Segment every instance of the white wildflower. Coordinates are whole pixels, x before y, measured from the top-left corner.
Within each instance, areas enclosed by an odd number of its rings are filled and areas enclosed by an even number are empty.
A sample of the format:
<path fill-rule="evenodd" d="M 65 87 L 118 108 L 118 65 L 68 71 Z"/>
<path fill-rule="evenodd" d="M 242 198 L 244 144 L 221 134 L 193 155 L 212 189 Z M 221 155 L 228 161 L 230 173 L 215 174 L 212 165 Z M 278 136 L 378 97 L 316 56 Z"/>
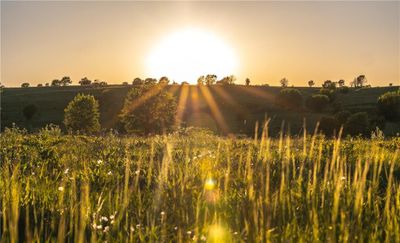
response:
<path fill-rule="evenodd" d="M 60 186 L 59 188 L 58 186 L 58 190 L 62 192 L 63 190 L 64 192 L 64 187 Z"/>
<path fill-rule="evenodd" d="M 67 168 L 64 172 L 64 174 L 68 174 L 69 170 L 69 168 Z"/>
<path fill-rule="evenodd" d="M 104 216 L 102 216 L 101 219 L 101 221 L 108 222 L 108 218 Z"/>
<path fill-rule="evenodd" d="M 99 230 L 101 230 L 103 228 L 102 225 L 97 225 L 96 229 L 97 228 Z"/>
<path fill-rule="evenodd" d="M 105 227 L 103 232 L 105 233 L 109 231 L 109 226 L 107 226 Z"/>

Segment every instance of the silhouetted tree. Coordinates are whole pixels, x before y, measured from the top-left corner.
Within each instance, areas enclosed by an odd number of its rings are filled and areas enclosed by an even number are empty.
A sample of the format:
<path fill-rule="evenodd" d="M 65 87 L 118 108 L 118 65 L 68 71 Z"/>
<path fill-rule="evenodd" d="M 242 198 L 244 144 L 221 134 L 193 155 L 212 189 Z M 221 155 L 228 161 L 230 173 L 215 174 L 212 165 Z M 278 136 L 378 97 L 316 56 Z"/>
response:
<path fill-rule="evenodd" d="M 60 82 L 62 86 L 67 86 L 73 83 L 72 82 L 72 81 L 69 76 L 64 76 L 60 81 Z"/>
<path fill-rule="evenodd" d="M 312 80 L 309 80 L 308 83 L 309 87 L 313 87 L 315 84 L 316 83 Z"/>
<path fill-rule="evenodd" d="M 159 84 L 169 84 L 170 81 L 168 77 L 164 76 L 159 79 Z"/>
<path fill-rule="evenodd" d="M 188 85 L 190 84 L 186 81 L 183 81 L 182 83 L 181 81 L 181 85 Z"/>
<path fill-rule="evenodd" d="M 120 115 L 121 120 L 124 125 L 125 129 L 128 133 L 134 133 L 142 135 L 153 134 L 159 134 L 165 132 L 169 132 L 173 130 L 175 122 L 176 110 L 177 106 L 176 101 L 173 95 L 158 85 L 147 85 L 137 86 L 130 90 L 125 99 L 125 103 Z"/>
<path fill-rule="evenodd" d="M 336 83 L 331 81 L 332 80 L 326 80 L 322 85 L 323 88 L 328 89 L 335 89 L 336 87 Z"/>
<path fill-rule="evenodd" d="M 225 85 L 233 85 L 236 79 L 235 76 L 231 75 L 229 76 L 227 76 L 216 82 L 216 84 Z"/>
<path fill-rule="evenodd" d="M 71 132 L 87 133 L 89 134 L 97 132 L 100 130 L 99 115 L 99 108 L 98 101 L 91 95 L 78 94 L 67 106 L 64 111 L 64 123 L 67 129 Z"/>
<path fill-rule="evenodd" d="M 25 106 L 23 110 L 23 114 L 26 120 L 31 120 L 33 116 L 34 116 L 37 111 L 37 107 L 34 105 L 33 104 Z"/>
<path fill-rule="evenodd" d="M 203 75 L 201 76 L 197 79 L 197 84 L 200 85 L 204 85 L 205 81 L 205 76 Z"/>
<path fill-rule="evenodd" d="M 364 85 L 367 81 L 366 77 L 364 76 L 366 75 L 359 75 L 359 76 L 355 78 L 351 84 L 351 86 L 358 87 L 363 87 Z"/>
<path fill-rule="evenodd" d="M 152 85 L 157 84 L 157 79 L 153 78 L 147 78 L 144 80 L 144 84 L 148 85 Z"/>
<path fill-rule="evenodd" d="M 83 78 L 79 81 L 79 83 L 80 85 L 85 86 L 91 85 L 92 81 L 90 80 L 86 77 L 85 77 Z"/>
<path fill-rule="evenodd" d="M 132 82 L 133 85 L 143 85 L 144 83 L 144 81 L 140 78 L 135 78 Z"/>
<path fill-rule="evenodd" d="M 250 79 L 248 78 L 246 78 L 245 82 L 247 87 L 248 86 L 250 85 Z"/>
<path fill-rule="evenodd" d="M 45 83 L 45 86 L 48 87 L 49 87 L 49 83 Z"/>
<path fill-rule="evenodd" d="M 288 79 L 284 78 L 280 80 L 281 87 L 287 87 L 289 83 Z"/>
<path fill-rule="evenodd" d="M 345 84 L 345 80 L 342 79 L 338 81 L 338 83 L 339 87 L 343 87 Z"/>
<path fill-rule="evenodd" d="M 51 85 L 52 86 L 61 86 L 61 81 L 57 79 L 53 79 L 55 80 L 52 80 Z"/>
<path fill-rule="evenodd" d="M 21 84 L 21 87 L 26 88 L 30 86 L 31 85 L 27 82 L 25 82 Z"/>
<path fill-rule="evenodd" d="M 217 79 L 217 75 L 213 74 L 209 74 L 208 75 L 207 74 L 205 78 L 205 82 L 207 85 L 211 85 L 215 84 L 215 83 Z"/>
<path fill-rule="evenodd" d="M 128 82 L 124 81 L 123 83 L 122 81 L 122 85 L 126 85 L 124 86 L 128 85 Z"/>
<path fill-rule="evenodd" d="M 36 87 L 42 87 L 44 85 L 40 83 L 36 85 L 38 86 Z"/>

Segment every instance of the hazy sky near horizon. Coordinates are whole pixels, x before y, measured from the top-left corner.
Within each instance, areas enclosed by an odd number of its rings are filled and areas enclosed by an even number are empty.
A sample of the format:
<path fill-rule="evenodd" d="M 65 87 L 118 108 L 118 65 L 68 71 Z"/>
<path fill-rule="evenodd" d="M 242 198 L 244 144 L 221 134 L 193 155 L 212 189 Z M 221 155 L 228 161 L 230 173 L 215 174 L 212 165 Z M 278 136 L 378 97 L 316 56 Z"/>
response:
<path fill-rule="evenodd" d="M 278 85 L 281 78 L 286 77 L 291 84 L 301 86 L 307 85 L 307 81 L 312 79 L 319 85 L 326 79 L 334 80 L 345 79 L 347 84 L 357 75 L 364 73 L 372 86 L 383 86 L 389 83 L 400 84 L 400 2 L 321 2 L 120 2 L 74 2 L 70 1 L 10 2 L 1 1 L 1 82 L 7 86 L 18 86 L 23 82 L 29 82 L 33 85 L 46 82 L 69 75 L 76 84 L 82 77 L 104 80 L 110 83 L 130 82 L 136 77 L 146 78 L 151 75 L 146 67 L 146 59 L 162 39 L 173 33 L 192 28 L 204 30 L 226 43 L 235 53 L 238 63 L 232 74 L 238 77 L 238 83 L 243 83 L 248 76 L 254 84 L 267 83 L 271 85 Z"/>

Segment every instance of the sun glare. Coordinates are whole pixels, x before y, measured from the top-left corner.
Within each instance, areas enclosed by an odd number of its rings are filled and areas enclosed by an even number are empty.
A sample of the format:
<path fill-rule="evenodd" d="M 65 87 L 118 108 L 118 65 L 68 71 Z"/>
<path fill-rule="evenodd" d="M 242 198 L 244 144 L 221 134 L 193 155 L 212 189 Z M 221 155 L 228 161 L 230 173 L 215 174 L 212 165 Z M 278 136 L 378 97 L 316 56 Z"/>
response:
<path fill-rule="evenodd" d="M 186 29 L 170 35 L 161 40 L 151 51 L 147 59 L 147 71 L 150 76 L 155 77 L 167 76 L 172 80 L 179 82 L 186 81 L 190 83 L 196 83 L 198 77 L 202 75 L 211 74 L 215 74 L 221 78 L 228 75 L 235 75 L 237 71 L 238 60 L 232 48 L 226 43 L 215 35 L 198 29 Z"/>

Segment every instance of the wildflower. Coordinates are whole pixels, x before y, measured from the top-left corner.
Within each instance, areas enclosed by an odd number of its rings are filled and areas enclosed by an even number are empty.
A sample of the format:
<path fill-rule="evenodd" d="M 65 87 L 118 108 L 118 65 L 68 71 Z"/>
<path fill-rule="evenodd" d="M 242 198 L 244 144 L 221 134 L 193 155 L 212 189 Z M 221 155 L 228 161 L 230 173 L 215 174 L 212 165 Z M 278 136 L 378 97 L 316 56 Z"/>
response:
<path fill-rule="evenodd" d="M 178 230 L 178 227 L 176 226 L 175 225 L 174 230 Z"/>
<path fill-rule="evenodd" d="M 101 230 L 103 228 L 102 225 L 97 225 L 96 229 Z"/>
<path fill-rule="evenodd" d="M 114 215 L 110 215 L 109 217 L 112 221 L 115 217 Z"/>
<path fill-rule="evenodd" d="M 346 177 L 342 176 L 341 179 L 342 180 L 346 180 Z"/>
<path fill-rule="evenodd" d="M 232 234 L 237 235 L 239 233 L 236 231 Z"/>
<path fill-rule="evenodd" d="M 162 210 L 161 215 L 164 216 L 165 214 L 164 210 L 163 212 Z"/>
<path fill-rule="evenodd" d="M 109 226 L 106 226 L 103 231 L 105 233 L 109 231 Z"/>
<path fill-rule="evenodd" d="M 64 174 L 68 174 L 69 170 L 69 168 L 67 168 L 64 172 Z"/>
<path fill-rule="evenodd" d="M 140 228 L 140 224 L 137 224 L 136 227 L 139 228 Z"/>
<path fill-rule="evenodd" d="M 101 221 L 108 222 L 108 218 L 104 216 L 102 216 L 101 219 Z"/>
<path fill-rule="evenodd" d="M 136 231 L 135 230 L 133 226 L 130 226 L 130 231 L 132 232 Z"/>
<path fill-rule="evenodd" d="M 112 172 L 110 171 L 106 174 L 108 175 L 112 175 Z"/>
<path fill-rule="evenodd" d="M 187 231 L 187 233 L 189 236 L 192 232 L 191 231 Z"/>
<path fill-rule="evenodd" d="M 97 165 L 101 165 L 103 162 L 103 161 L 99 159 L 97 162 Z"/>
<path fill-rule="evenodd" d="M 60 187 L 62 186 L 58 187 L 58 190 L 62 192 L 63 190 L 64 192 L 64 187 Z"/>
<path fill-rule="evenodd" d="M 114 220 L 111 220 L 110 223 L 112 226 L 114 224 Z"/>
<path fill-rule="evenodd" d="M 206 241 L 206 237 L 203 235 L 201 235 L 200 240 L 202 241 Z"/>
<path fill-rule="evenodd" d="M 140 170 L 136 170 L 135 173 L 137 176 L 140 172 Z"/>

